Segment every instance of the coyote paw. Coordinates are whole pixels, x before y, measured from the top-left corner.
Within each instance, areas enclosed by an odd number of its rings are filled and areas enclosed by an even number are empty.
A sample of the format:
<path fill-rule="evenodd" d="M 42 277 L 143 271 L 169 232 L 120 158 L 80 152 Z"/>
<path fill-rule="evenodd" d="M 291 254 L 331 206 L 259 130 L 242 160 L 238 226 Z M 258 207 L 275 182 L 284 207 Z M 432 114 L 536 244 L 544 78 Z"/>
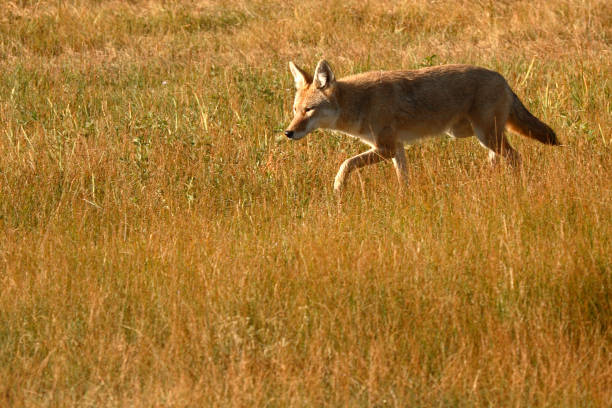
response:
<path fill-rule="evenodd" d="M 338 192 L 341 191 L 345 183 L 348 173 L 347 169 L 349 160 L 346 160 L 340 167 L 339 171 L 336 175 L 334 183 L 334 192 Z"/>
<path fill-rule="evenodd" d="M 335 193 L 339 193 L 342 189 L 344 185 L 344 180 L 341 179 L 337 177 L 336 178 L 334 182 L 334 191 Z"/>

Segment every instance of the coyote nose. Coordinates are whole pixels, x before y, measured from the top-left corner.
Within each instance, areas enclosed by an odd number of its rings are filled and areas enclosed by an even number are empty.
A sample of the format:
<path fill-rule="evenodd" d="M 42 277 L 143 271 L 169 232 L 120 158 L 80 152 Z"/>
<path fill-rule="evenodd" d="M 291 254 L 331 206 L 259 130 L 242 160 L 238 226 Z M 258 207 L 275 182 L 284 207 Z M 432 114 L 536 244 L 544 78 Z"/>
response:
<path fill-rule="evenodd" d="M 287 130 L 285 131 L 284 132 L 284 133 L 288 138 L 292 138 L 294 133 L 293 131 Z"/>

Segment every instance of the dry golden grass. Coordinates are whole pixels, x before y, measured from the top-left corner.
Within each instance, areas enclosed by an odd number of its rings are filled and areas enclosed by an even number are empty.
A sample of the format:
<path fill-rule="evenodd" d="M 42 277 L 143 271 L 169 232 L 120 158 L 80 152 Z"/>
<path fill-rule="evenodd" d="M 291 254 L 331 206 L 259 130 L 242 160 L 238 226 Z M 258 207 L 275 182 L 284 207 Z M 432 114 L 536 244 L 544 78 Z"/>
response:
<path fill-rule="evenodd" d="M 0 6 L 0 406 L 550 406 L 604 407 L 612 404 L 612 175 L 611 65 L 612 7 L 606 0 L 500 1 L 255 1 L 218 2 L 19 0 Z M 552 148 L 515 136 L 511 140 L 525 159 L 520 176 L 504 168 L 489 169 L 485 152 L 475 140 L 435 140 L 409 148 L 410 188 L 400 195 L 390 163 L 381 164 L 353 174 L 340 201 L 332 193 L 333 177 L 341 161 L 363 149 L 356 140 L 320 131 L 297 143 L 276 140 L 289 119 L 293 92 L 288 60 L 312 68 L 320 57 L 327 57 L 339 76 L 370 69 L 407 69 L 440 63 L 473 63 L 501 71 L 532 112 L 554 127 L 566 147 Z"/>

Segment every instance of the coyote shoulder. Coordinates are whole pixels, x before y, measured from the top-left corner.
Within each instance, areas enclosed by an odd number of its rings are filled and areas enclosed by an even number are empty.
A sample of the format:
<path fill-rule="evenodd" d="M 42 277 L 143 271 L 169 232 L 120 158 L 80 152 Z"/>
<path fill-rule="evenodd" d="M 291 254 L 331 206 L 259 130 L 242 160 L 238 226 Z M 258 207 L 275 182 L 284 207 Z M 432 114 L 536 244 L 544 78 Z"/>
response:
<path fill-rule="evenodd" d="M 335 178 L 334 190 L 341 189 L 351 171 L 387 159 L 392 159 L 400 184 L 405 182 L 407 170 L 404 146 L 425 137 L 446 133 L 458 138 L 475 135 L 483 146 L 488 148 L 491 161 L 496 162 L 501 155 L 513 165 L 520 164 L 520 156 L 510 145 L 505 135 L 506 127 L 520 134 L 550 145 L 558 145 L 559 141 L 551 128 L 530 113 L 511 89 L 501 74 L 484 68 L 466 65 L 446 65 L 411 71 L 373 71 L 337 79 L 326 60 L 320 60 L 312 76 L 290 61 L 289 66 L 295 81 L 296 92 L 293 107 L 294 118 L 284 133 L 289 139 L 298 140 L 319 127 L 340 131 L 356 137 L 371 146 L 370 150 L 348 159 L 342 164 Z"/>

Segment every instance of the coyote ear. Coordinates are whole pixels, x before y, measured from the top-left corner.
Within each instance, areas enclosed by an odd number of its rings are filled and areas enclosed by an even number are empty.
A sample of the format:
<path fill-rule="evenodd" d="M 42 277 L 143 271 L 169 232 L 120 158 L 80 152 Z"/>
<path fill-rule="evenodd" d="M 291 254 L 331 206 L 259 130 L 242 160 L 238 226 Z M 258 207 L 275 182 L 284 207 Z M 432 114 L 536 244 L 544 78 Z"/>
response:
<path fill-rule="evenodd" d="M 314 77 L 314 82 L 315 86 L 319 89 L 324 89 L 335 81 L 335 78 L 332 70 L 328 63 L 324 60 L 320 60 L 316 67 Z"/>
<path fill-rule="evenodd" d="M 300 89 L 306 87 L 312 80 L 310 76 L 304 71 L 298 67 L 292 62 L 289 62 L 289 67 L 292 74 L 294 78 L 295 84 L 296 89 Z"/>

